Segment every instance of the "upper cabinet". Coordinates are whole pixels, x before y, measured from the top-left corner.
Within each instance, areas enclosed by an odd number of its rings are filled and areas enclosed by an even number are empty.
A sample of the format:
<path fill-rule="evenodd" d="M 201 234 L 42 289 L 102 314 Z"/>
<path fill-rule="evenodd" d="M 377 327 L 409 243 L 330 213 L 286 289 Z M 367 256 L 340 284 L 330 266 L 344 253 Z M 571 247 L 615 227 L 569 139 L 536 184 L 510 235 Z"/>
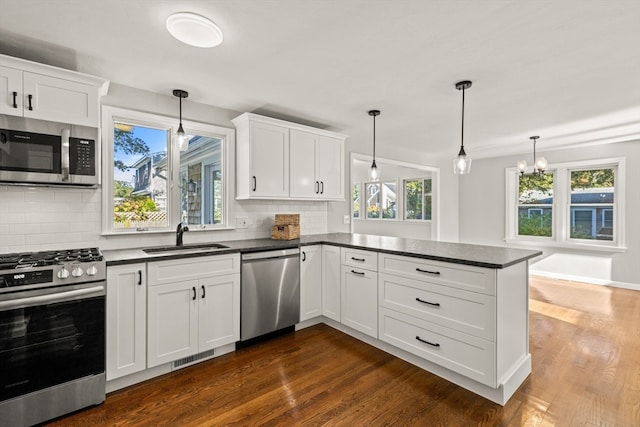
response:
<path fill-rule="evenodd" d="M 91 127 L 99 127 L 99 107 L 100 97 L 107 93 L 109 82 L 100 78 L 7 56 L 0 54 L 0 114 L 16 116 Z"/>
<path fill-rule="evenodd" d="M 344 147 L 346 136 L 336 133 L 249 113 L 246 113 L 232 120 L 237 129 L 236 161 L 237 165 L 237 199 L 243 199 L 344 200 Z"/>

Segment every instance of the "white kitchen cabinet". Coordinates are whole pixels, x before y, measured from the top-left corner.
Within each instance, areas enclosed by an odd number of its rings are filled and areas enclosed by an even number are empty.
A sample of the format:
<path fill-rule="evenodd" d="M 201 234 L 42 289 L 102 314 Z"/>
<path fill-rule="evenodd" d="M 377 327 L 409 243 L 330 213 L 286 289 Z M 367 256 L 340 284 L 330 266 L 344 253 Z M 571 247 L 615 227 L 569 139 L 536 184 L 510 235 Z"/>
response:
<path fill-rule="evenodd" d="M 378 258 L 379 272 L 379 339 L 486 386 L 498 393 L 491 400 L 501 402 L 516 389 L 509 382 L 517 382 L 520 374 L 531 367 L 528 345 L 527 264 L 521 263 L 501 269 L 494 269 L 381 253 Z"/>
<path fill-rule="evenodd" d="M 240 254 L 232 254 L 154 262 L 148 263 L 148 366 L 152 367 L 238 341 L 240 332 Z"/>
<path fill-rule="evenodd" d="M 289 131 L 287 127 L 259 120 L 259 116 L 251 114 L 245 114 L 233 120 L 237 130 L 236 152 L 237 166 L 236 174 L 237 178 L 236 189 L 238 199 L 254 198 L 259 199 L 280 199 L 289 197 Z"/>
<path fill-rule="evenodd" d="M 292 129 L 290 133 L 290 194 L 292 198 L 302 198 L 332 200 L 344 200 L 344 140 L 308 132 Z"/>
<path fill-rule="evenodd" d="M 328 245 L 322 245 L 322 314 L 328 318 L 340 322 L 341 320 L 341 283 L 340 260 L 340 247 Z"/>
<path fill-rule="evenodd" d="M 236 199 L 283 199 L 306 200 L 344 200 L 344 143 L 346 136 L 333 132 L 249 113 L 245 113 L 232 120 L 237 129 L 236 154 L 236 174 L 237 178 Z"/>
<path fill-rule="evenodd" d="M 3 64 L 0 68 L 0 89 L 2 96 L 2 101 L 0 105 L 0 113 L 10 115 L 91 127 L 99 127 L 99 100 L 106 92 L 108 88 L 108 80 L 75 72 L 6 56 L 0 54 L 0 60 Z"/>
<path fill-rule="evenodd" d="M 2 96 L 2 101 L 0 104 L 0 114 L 19 116 L 23 116 L 22 95 L 22 71 L 17 69 L 0 66 L 0 93 Z"/>
<path fill-rule="evenodd" d="M 307 320 L 322 315 L 322 273 L 323 269 L 322 262 L 322 245 L 314 245 L 310 246 L 305 246 L 301 247 L 300 262 L 300 273 L 301 277 L 300 286 L 300 321 Z"/>
<path fill-rule="evenodd" d="M 107 354 L 106 377 L 108 381 L 146 369 L 146 306 L 147 298 L 146 263 L 138 263 L 118 266 L 111 266 L 107 268 L 106 326 L 106 344 Z"/>
<path fill-rule="evenodd" d="M 377 259 L 376 252 L 360 251 L 354 253 L 352 249 L 342 247 L 341 252 L 342 263 L 341 270 L 341 323 L 375 338 L 378 336 L 378 274 L 375 265 L 369 269 L 354 265 L 350 255 L 354 255 L 366 259 Z"/>

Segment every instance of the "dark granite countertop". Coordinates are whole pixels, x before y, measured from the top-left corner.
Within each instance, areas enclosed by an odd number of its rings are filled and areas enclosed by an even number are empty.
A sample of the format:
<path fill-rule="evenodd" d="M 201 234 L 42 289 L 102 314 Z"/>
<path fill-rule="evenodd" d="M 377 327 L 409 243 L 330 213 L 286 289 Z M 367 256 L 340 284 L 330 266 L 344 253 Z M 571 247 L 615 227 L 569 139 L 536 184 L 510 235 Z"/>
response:
<path fill-rule="evenodd" d="M 229 247 L 227 248 L 177 254 L 173 252 L 166 254 L 147 254 L 140 248 L 116 250 L 104 250 L 103 254 L 108 266 L 144 262 L 235 253 L 244 253 L 291 248 L 315 244 L 327 244 L 399 255 L 475 266 L 494 269 L 501 269 L 541 255 L 542 251 L 509 248 L 503 247 L 408 239 L 373 235 L 341 233 L 306 235 L 298 239 L 286 241 L 268 239 L 270 238 L 215 242 Z"/>

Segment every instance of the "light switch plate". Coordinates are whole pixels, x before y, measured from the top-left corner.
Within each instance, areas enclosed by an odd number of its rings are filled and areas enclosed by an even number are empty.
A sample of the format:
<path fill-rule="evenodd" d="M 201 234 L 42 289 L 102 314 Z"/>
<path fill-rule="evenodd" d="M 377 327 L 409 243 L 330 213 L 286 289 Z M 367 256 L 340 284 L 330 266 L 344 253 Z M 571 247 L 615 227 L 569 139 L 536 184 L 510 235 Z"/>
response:
<path fill-rule="evenodd" d="M 349 224 L 350 222 L 350 215 L 344 215 L 343 218 L 343 224 Z"/>

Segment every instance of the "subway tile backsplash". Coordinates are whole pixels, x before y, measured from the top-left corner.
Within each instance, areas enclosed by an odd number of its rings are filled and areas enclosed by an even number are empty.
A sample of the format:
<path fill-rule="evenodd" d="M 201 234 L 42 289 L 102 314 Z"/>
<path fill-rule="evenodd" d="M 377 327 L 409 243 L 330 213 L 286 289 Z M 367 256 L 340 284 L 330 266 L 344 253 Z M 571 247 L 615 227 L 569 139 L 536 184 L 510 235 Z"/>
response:
<path fill-rule="evenodd" d="M 124 236 L 102 235 L 102 199 L 101 190 L 96 189 L 7 186 L 0 185 L 0 253 L 97 246 L 103 249 L 112 249 L 170 244 L 176 241 L 173 232 L 161 233 L 137 233 Z M 282 201 L 256 200 L 236 201 L 232 199 L 231 204 L 232 211 L 228 223 L 235 228 L 237 216 L 247 218 L 248 227 L 244 229 L 234 229 L 199 232 L 195 226 L 185 237 L 185 243 L 262 238 L 270 237 L 270 230 L 276 213 L 299 213 L 301 218 L 301 235 L 327 233 L 327 202 L 305 201 Z"/>

